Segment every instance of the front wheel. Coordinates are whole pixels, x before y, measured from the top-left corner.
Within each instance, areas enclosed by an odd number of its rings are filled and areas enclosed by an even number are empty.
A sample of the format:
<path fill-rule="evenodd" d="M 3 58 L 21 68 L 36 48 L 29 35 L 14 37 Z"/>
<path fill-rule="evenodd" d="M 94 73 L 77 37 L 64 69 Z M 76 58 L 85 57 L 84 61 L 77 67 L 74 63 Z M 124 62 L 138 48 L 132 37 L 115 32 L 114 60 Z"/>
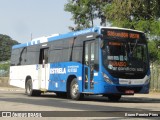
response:
<path fill-rule="evenodd" d="M 76 78 L 74 78 L 71 83 L 70 86 L 70 95 L 71 99 L 76 100 L 82 99 L 84 95 L 79 92 L 79 88 L 78 83 Z"/>

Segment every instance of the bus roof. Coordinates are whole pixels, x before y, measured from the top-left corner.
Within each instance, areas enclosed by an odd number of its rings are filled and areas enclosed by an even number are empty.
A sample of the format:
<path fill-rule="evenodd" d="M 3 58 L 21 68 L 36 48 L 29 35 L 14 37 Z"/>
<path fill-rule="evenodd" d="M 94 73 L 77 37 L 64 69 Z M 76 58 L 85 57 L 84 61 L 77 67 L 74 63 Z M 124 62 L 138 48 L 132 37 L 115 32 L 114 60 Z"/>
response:
<path fill-rule="evenodd" d="M 100 27 L 95 27 L 82 30 L 79 31 L 71 32 L 64 34 L 54 34 L 50 36 L 45 36 L 38 38 L 33 39 L 33 40 L 26 43 L 24 43 L 16 45 L 13 46 L 12 49 L 20 48 L 29 46 L 38 44 L 48 42 L 57 40 L 66 38 L 75 37 L 79 35 L 87 34 L 88 33 L 95 32 L 100 33 L 100 31 L 102 28 L 115 29 L 124 30 L 128 30 L 138 32 L 144 33 L 141 31 L 130 29 L 115 27 L 104 27 L 98 26 Z"/>

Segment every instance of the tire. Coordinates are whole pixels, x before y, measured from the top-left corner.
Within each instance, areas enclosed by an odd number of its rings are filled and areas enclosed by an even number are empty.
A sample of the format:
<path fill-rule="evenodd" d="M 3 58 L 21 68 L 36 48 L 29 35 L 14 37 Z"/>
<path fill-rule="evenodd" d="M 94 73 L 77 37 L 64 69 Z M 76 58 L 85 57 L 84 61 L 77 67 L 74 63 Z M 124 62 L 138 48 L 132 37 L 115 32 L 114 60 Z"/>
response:
<path fill-rule="evenodd" d="M 40 96 L 41 94 L 42 93 L 38 90 L 33 90 L 32 87 L 32 80 L 30 78 L 28 81 L 27 79 L 25 90 L 26 88 L 25 92 L 26 91 L 25 93 L 29 96 Z"/>
<path fill-rule="evenodd" d="M 79 100 L 83 98 L 84 95 L 79 92 L 79 88 L 78 83 L 76 78 L 74 78 L 71 83 L 70 86 L 70 95 L 71 99 L 75 100 Z"/>
<path fill-rule="evenodd" d="M 120 100 L 121 99 L 121 95 L 109 95 L 107 96 L 109 100 L 109 101 L 116 102 Z"/>

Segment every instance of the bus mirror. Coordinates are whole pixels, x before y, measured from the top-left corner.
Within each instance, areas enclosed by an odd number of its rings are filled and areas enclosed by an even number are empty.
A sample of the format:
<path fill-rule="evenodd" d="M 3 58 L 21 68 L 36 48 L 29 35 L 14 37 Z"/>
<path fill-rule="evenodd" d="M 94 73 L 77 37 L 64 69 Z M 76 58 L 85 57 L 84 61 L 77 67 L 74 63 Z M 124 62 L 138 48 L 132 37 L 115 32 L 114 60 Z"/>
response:
<path fill-rule="evenodd" d="M 98 38 L 103 39 L 103 35 L 101 34 L 99 35 L 97 35 L 96 38 Z"/>
<path fill-rule="evenodd" d="M 104 40 L 101 40 L 100 42 L 100 46 L 103 50 L 104 48 Z"/>

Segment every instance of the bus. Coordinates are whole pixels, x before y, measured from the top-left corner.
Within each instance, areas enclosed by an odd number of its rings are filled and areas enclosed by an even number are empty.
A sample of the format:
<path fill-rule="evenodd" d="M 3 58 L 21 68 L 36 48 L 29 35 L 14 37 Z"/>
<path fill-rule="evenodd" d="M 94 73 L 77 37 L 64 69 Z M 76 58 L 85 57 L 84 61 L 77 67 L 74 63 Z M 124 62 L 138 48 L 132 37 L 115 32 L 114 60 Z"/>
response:
<path fill-rule="evenodd" d="M 37 96 L 44 92 L 53 92 L 60 96 L 66 95 L 69 99 L 78 100 L 84 97 L 84 95 L 101 95 L 105 97 L 112 101 L 119 101 L 122 95 L 133 95 L 137 93 L 145 94 L 149 93 L 150 76 L 149 61 L 148 53 L 147 40 L 144 33 L 140 31 L 129 29 L 114 27 L 102 27 L 100 26 L 72 32 L 65 34 L 56 34 L 51 36 L 38 38 L 26 43 L 15 45 L 12 48 L 11 58 L 10 75 L 10 79 L 9 81 L 10 85 L 19 87 L 25 89 L 25 93 L 29 96 Z"/>

